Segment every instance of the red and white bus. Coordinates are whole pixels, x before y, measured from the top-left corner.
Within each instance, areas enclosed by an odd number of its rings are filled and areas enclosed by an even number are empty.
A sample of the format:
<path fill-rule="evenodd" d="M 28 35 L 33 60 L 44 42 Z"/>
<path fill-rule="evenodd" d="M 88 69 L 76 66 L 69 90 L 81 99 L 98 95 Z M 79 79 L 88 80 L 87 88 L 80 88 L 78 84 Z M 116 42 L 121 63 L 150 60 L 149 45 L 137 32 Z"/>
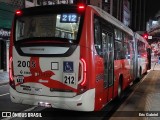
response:
<path fill-rule="evenodd" d="M 12 33 L 10 43 L 10 66 L 9 70 L 10 80 L 10 97 L 13 102 L 18 103 L 34 105 L 49 106 L 55 108 L 80 111 L 95 111 L 100 110 L 109 102 L 113 99 L 121 96 L 123 90 L 130 85 L 136 77 L 134 74 L 135 56 L 136 54 L 134 38 L 134 32 L 109 14 L 97 7 L 90 5 L 51 5 L 49 6 L 41 6 L 23 9 L 16 11 L 12 29 Z"/>
<path fill-rule="evenodd" d="M 150 64 L 151 66 L 150 62 L 151 64 L 151 48 L 149 44 L 146 39 L 137 33 L 135 33 L 135 52 L 136 50 L 135 54 L 136 52 L 135 58 L 136 56 L 135 62 L 136 64 L 134 70 L 135 70 L 134 74 L 137 78 L 141 78 L 142 75 L 147 73 L 147 69 L 148 71 L 151 67 Z"/>

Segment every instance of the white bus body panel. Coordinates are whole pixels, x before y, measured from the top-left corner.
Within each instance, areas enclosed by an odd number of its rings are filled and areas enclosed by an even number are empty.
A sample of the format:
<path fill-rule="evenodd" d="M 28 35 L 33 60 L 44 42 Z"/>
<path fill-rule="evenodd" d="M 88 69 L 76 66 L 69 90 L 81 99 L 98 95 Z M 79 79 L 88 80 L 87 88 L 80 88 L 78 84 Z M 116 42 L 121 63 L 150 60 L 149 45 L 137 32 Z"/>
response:
<path fill-rule="evenodd" d="M 72 97 L 76 95 L 76 92 L 78 84 L 78 75 L 80 56 L 80 47 L 78 46 L 71 56 L 67 57 L 34 57 L 20 56 L 17 52 L 14 46 L 13 49 L 13 63 L 14 79 L 16 87 L 16 91 L 20 92 L 21 93 L 31 94 L 49 96 L 51 96 Z M 64 61 L 66 65 L 67 61 L 68 62 L 72 63 L 72 68 L 70 68 L 74 70 L 68 72 L 64 70 Z M 65 83 L 64 77 L 66 76 L 74 76 L 74 84 L 69 83 Z M 30 53 L 29 49 L 36 49 L 36 50 L 38 54 L 38 50 L 45 49 L 47 48 L 42 46 L 41 49 L 36 47 L 34 48 L 32 47 L 23 49 L 26 53 Z M 55 53 L 55 49 L 53 46 L 49 51 L 54 51 L 53 53 Z M 67 51 L 65 50 L 63 54 Z M 62 49 L 66 49 L 65 47 Z M 47 54 L 47 50 L 45 53 Z M 20 81 L 22 78 L 22 82 Z"/>
<path fill-rule="evenodd" d="M 34 57 L 20 56 L 17 52 L 15 48 L 13 46 L 13 68 L 15 85 L 16 85 L 14 90 L 11 86 L 10 89 L 10 95 L 12 102 L 25 104 L 36 105 L 40 105 L 41 102 L 46 103 L 48 103 L 51 107 L 55 108 L 59 108 L 63 109 L 81 111 L 94 111 L 95 107 L 95 89 L 91 89 L 79 95 L 78 96 L 76 91 L 78 87 L 78 75 L 80 56 L 80 48 L 78 45 L 76 49 L 73 53 L 73 54 L 67 57 Z M 68 84 L 64 82 L 63 77 L 64 79 L 64 74 L 68 74 L 75 75 L 76 84 Z M 65 61 L 69 61 L 73 62 L 73 63 L 72 67 L 73 71 L 64 71 L 65 67 L 64 68 L 64 63 Z M 30 47 L 32 48 L 27 48 L 23 49 L 23 53 L 28 51 L 30 49 L 34 49 L 38 50 L 45 49 L 45 47 L 40 49 L 40 47 L 36 48 Z M 20 80 L 21 80 L 21 76 L 25 78 L 23 83 L 16 82 Z M 34 64 L 31 63 L 34 59 L 36 64 L 36 65 L 34 69 Z M 28 61 L 29 63 L 29 67 L 25 65 Z M 52 86 L 53 87 L 53 91 L 51 91 Z M 50 73 L 54 73 L 52 74 L 50 76 Z M 54 47 L 53 48 L 55 51 Z M 52 51 L 54 50 L 49 50 Z M 46 53 L 47 55 L 47 50 Z M 41 74 L 44 73 L 46 74 Z M 71 91 L 66 91 L 69 90 Z"/>
<path fill-rule="evenodd" d="M 12 102 L 26 104 L 35 105 L 39 105 L 40 102 L 48 103 L 54 108 L 58 108 L 70 110 L 83 111 L 92 111 L 94 110 L 95 100 L 95 89 L 91 89 L 82 94 L 76 96 L 71 98 L 61 97 L 50 97 L 34 95 L 19 93 L 16 91 L 11 87 L 10 88 L 10 95 Z M 77 105 L 77 104 L 81 104 L 82 105 Z"/>

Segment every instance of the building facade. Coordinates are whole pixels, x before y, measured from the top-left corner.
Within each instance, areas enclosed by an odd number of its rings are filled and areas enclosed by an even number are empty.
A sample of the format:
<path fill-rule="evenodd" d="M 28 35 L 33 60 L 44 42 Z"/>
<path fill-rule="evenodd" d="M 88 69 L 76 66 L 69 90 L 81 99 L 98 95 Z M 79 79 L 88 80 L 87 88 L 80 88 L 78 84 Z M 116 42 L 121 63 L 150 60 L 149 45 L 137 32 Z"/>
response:
<path fill-rule="evenodd" d="M 147 20 L 146 19 L 146 13 L 147 15 L 146 10 L 147 9 L 146 6 L 147 1 L 145 0 L 130 0 L 131 6 L 131 17 L 132 15 L 131 22 L 131 29 L 135 31 L 146 31 L 146 24 Z"/>
<path fill-rule="evenodd" d="M 66 3 L 70 4 L 75 3 L 79 1 L 89 4 L 97 6 L 101 8 L 131 28 L 132 30 L 137 31 L 141 31 L 145 30 L 146 26 L 145 21 L 145 0 L 0 0 L 0 45 L 0 70 L 8 71 L 6 70 L 8 70 L 7 65 L 8 67 L 8 49 L 9 43 L 10 31 L 12 23 L 14 12 L 15 10 L 20 8 L 27 7 L 36 6 L 44 4 L 47 5 L 47 4 L 51 5 L 55 3 L 61 4 L 61 3 L 65 4 Z"/>
<path fill-rule="evenodd" d="M 8 56 L 9 54 L 9 42 L 10 34 L 12 23 L 13 18 L 14 14 L 14 11 L 19 8 L 24 7 L 24 3 L 23 0 L 0 0 L 0 71 L 8 71 L 8 68 L 9 64 L 8 66 L 9 60 Z"/>

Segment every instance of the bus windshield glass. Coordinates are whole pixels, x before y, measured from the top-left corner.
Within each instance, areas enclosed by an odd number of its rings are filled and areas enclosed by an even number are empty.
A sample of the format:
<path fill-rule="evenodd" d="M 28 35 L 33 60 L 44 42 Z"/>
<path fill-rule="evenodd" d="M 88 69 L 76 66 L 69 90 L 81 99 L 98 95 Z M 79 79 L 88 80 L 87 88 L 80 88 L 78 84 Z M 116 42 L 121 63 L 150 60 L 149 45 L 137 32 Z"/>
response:
<path fill-rule="evenodd" d="M 26 16 L 18 17 L 18 19 L 16 21 L 16 30 L 15 41 L 18 41 L 30 38 L 45 38 L 49 37 L 50 38 L 54 37 L 59 38 L 64 38 L 69 40 L 73 40 L 73 41 L 77 40 L 77 36 L 79 28 L 81 15 L 80 15 L 76 13 L 64 13 L 60 14 L 46 14 L 31 16 Z"/>

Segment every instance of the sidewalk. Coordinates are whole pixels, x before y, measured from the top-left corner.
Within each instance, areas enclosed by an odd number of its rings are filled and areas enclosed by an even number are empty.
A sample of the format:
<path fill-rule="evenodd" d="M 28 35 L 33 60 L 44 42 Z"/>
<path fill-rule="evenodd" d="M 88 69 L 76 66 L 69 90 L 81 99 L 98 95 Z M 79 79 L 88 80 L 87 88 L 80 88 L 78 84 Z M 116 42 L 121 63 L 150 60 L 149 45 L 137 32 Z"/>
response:
<path fill-rule="evenodd" d="M 0 85 L 7 84 L 8 84 L 9 80 L 9 73 L 5 71 L 4 72 L 0 72 Z"/>
<path fill-rule="evenodd" d="M 158 70 L 151 70 L 138 84 L 135 88 L 131 88 L 132 92 L 123 103 L 112 116 L 109 120 L 160 120 L 160 99 L 160 88 L 159 90 L 160 82 L 160 71 Z"/>
<path fill-rule="evenodd" d="M 154 62 L 152 63 L 151 64 L 151 70 L 160 70 L 160 64 L 156 63 L 158 62 Z"/>
<path fill-rule="evenodd" d="M 150 72 L 138 83 L 136 87 L 131 87 L 132 95 L 131 93 L 123 103 L 112 116 L 109 120 L 148 120 L 160 120 L 160 98 L 160 76 L 160 64 L 156 63 L 152 63 L 152 66 Z"/>

